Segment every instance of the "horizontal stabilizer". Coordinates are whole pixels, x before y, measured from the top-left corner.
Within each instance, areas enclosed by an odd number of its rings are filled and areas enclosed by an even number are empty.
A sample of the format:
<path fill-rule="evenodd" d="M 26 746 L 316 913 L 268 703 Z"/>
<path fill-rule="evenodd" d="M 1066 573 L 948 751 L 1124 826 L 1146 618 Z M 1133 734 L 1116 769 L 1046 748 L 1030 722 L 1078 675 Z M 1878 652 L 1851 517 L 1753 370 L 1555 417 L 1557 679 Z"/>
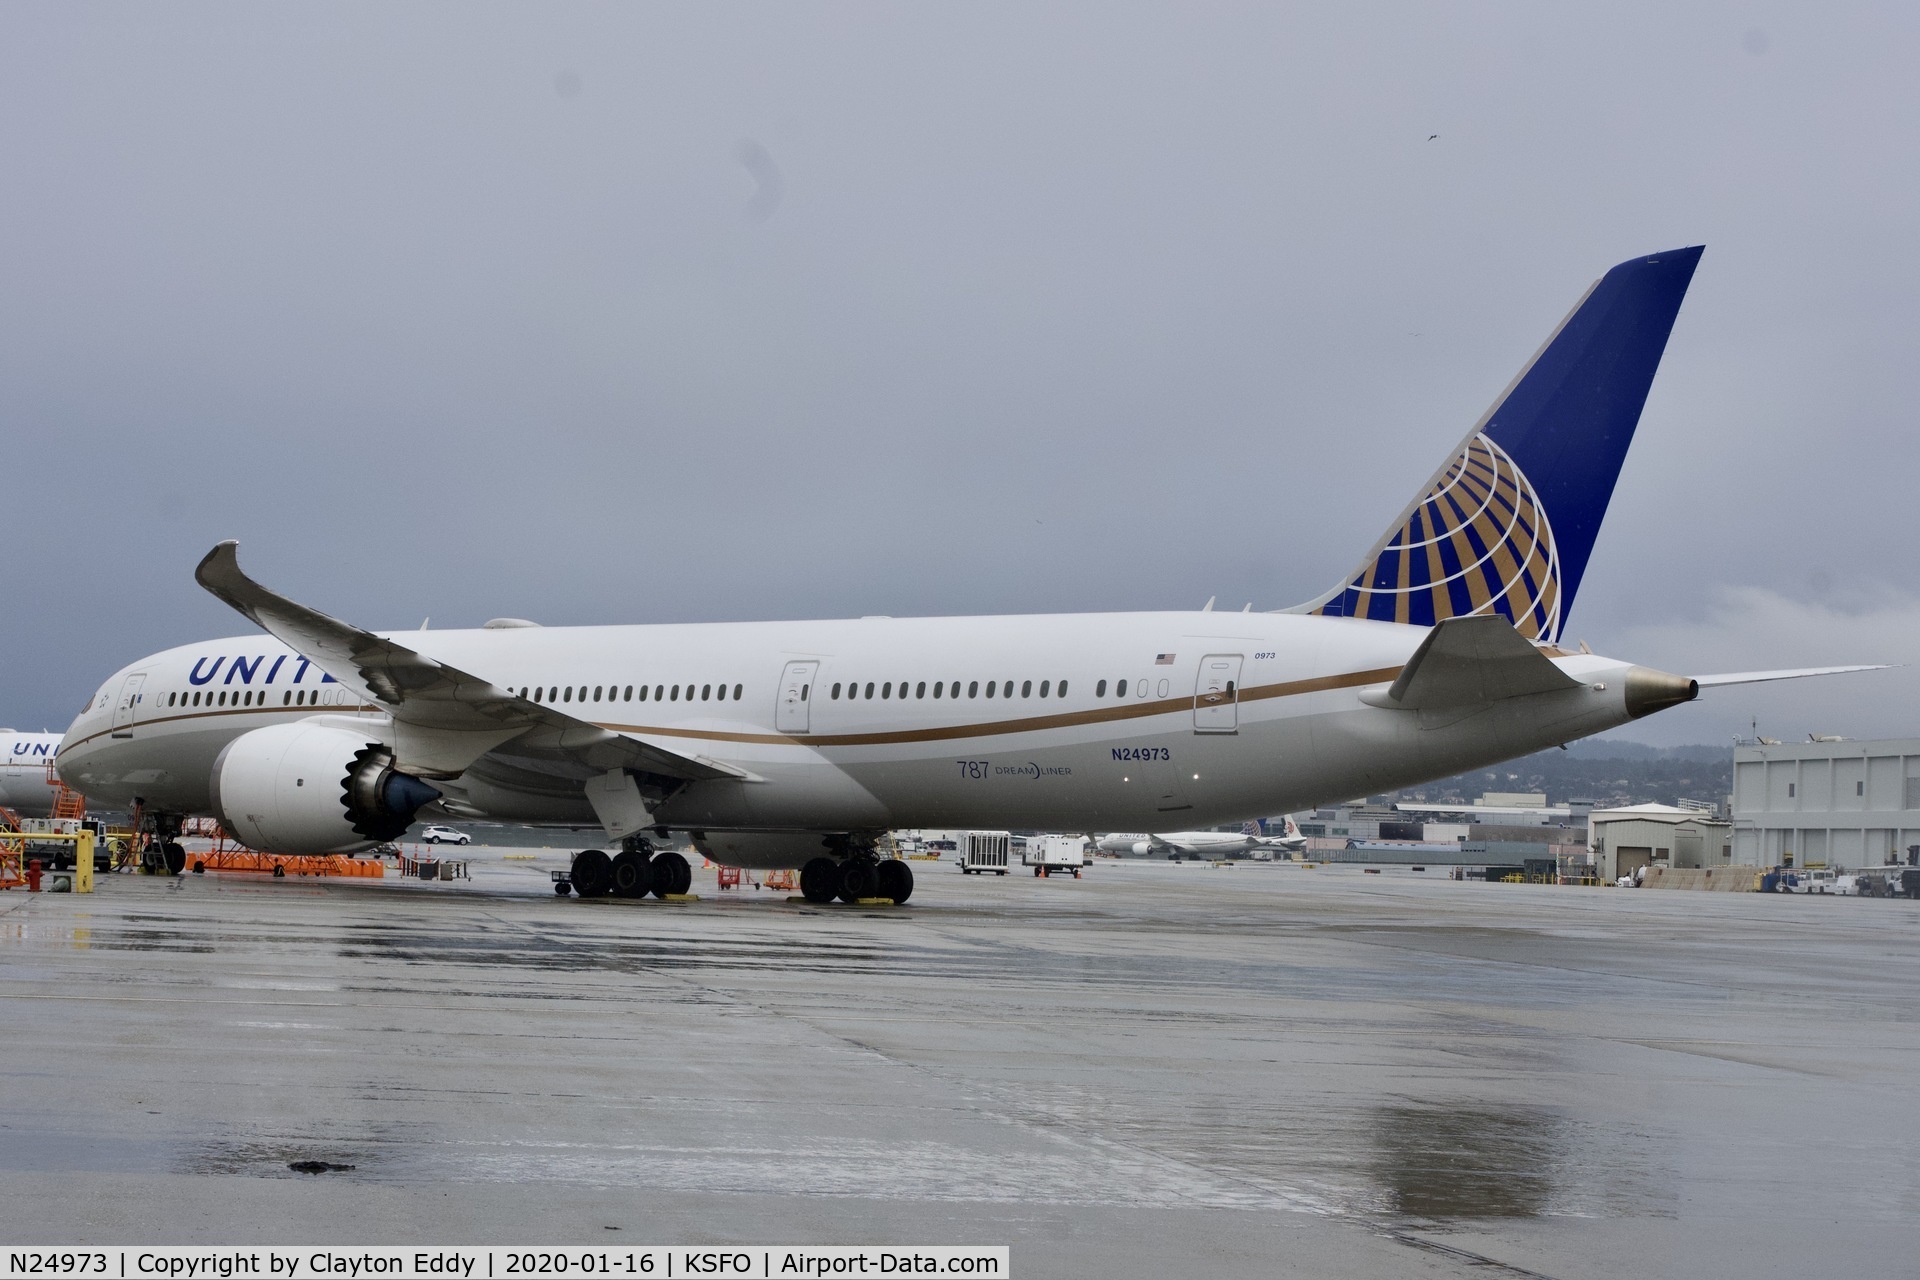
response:
<path fill-rule="evenodd" d="M 1715 674 L 1697 677 L 1696 682 L 1702 689 L 1714 687 L 1740 685 L 1810 677 L 1889 669 L 1891 664 L 1869 664 L 1815 668 Z"/>
<path fill-rule="evenodd" d="M 1414 709 L 1432 709 L 1485 704 L 1507 698 L 1576 688 L 1581 683 L 1566 674 L 1501 616 L 1485 614 L 1444 619 L 1433 628 L 1377 705 Z"/>

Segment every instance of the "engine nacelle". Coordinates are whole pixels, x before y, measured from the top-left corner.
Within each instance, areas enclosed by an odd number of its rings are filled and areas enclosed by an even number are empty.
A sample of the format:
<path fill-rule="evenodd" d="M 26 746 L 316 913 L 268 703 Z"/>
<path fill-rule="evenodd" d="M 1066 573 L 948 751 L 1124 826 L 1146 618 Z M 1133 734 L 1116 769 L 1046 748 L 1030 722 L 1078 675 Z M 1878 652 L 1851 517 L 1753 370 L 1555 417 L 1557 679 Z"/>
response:
<path fill-rule="evenodd" d="M 439 792 L 418 779 L 395 769 L 391 751 L 357 732 L 332 725 L 305 721 L 253 730 L 229 742 L 214 763 L 210 785 L 214 811 L 227 832 L 251 848 L 289 854 L 354 852 L 401 836 L 421 807 L 439 797 Z"/>
<path fill-rule="evenodd" d="M 1153 847 L 1151 843 L 1142 841 L 1134 843 L 1131 848 L 1134 855 L 1143 857 L 1148 856 L 1152 853 Z"/>

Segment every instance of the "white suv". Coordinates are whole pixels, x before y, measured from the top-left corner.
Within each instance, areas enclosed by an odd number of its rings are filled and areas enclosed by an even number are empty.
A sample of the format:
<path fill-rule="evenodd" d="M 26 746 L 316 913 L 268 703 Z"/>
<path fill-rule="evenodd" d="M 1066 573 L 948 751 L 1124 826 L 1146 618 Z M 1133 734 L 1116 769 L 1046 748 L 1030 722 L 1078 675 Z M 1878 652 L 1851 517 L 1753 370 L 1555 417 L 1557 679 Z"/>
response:
<path fill-rule="evenodd" d="M 470 844 L 471 840 L 467 834 L 443 825 L 430 825 L 423 830 L 420 839 L 426 843 L 435 844 L 443 842 L 464 846 Z"/>

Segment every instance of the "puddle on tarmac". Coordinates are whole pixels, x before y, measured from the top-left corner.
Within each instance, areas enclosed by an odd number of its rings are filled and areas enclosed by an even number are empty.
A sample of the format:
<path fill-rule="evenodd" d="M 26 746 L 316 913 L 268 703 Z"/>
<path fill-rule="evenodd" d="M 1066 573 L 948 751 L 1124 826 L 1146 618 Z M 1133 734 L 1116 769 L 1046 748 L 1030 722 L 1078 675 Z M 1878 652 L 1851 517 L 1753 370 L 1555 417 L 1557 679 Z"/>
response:
<path fill-rule="evenodd" d="M 1612 1128 L 1575 1120 L 1553 1109 L 1519 1105 L 1495 1108 L 1389 1105 L 1374 1108 L 1371 1118 L 1372 1159 L 1368 1168 L 1385 1212 L 1423 1219 L 1526 1218 L 1556 1215 L 1633 1216 L 1675 1216 L 1672 1172 L 1654 1158 L 1652 1138 L 1629 1127 Z"/>
<path fill-rule="evenodd" d="M 292 1166 L 317 1162 L 329 1165 L 328 1177 L 377 1174 L 384 1162 L 386 1152 L 380 1144 L 311 1137 L 252 1141 L 209 1139 L 187 1146 L 176 1155 L 173 1172 L 203 1175 L 227 1175 L 295 1179 L 310 1178 L 309 1174 Z"/>

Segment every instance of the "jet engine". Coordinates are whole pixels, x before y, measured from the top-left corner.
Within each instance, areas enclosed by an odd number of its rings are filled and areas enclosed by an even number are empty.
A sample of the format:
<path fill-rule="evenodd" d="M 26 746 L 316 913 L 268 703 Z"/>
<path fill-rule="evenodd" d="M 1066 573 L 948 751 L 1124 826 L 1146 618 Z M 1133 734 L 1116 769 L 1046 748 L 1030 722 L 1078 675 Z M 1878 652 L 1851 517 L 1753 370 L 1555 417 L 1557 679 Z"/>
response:
<path fill-rule="evenodd" d="M 1134 855 L 1143 857 L 1148 856 L 1153 852 L 1153 846 L 1150 842 L 1140 841 L 1132 844 L 1131 850 Z"/>
<path fill-rule="evenodd" d="M 214 811 L 226 831 L 251 848 L 294 855 L 357 851 L 401 836 L 419 809 L 441 794 L 420 780 L 396 769 L 391 750 L 349 729 L 308 720 L 249 731 L 228 744 L 212 765 L 211 792 Z"/>

